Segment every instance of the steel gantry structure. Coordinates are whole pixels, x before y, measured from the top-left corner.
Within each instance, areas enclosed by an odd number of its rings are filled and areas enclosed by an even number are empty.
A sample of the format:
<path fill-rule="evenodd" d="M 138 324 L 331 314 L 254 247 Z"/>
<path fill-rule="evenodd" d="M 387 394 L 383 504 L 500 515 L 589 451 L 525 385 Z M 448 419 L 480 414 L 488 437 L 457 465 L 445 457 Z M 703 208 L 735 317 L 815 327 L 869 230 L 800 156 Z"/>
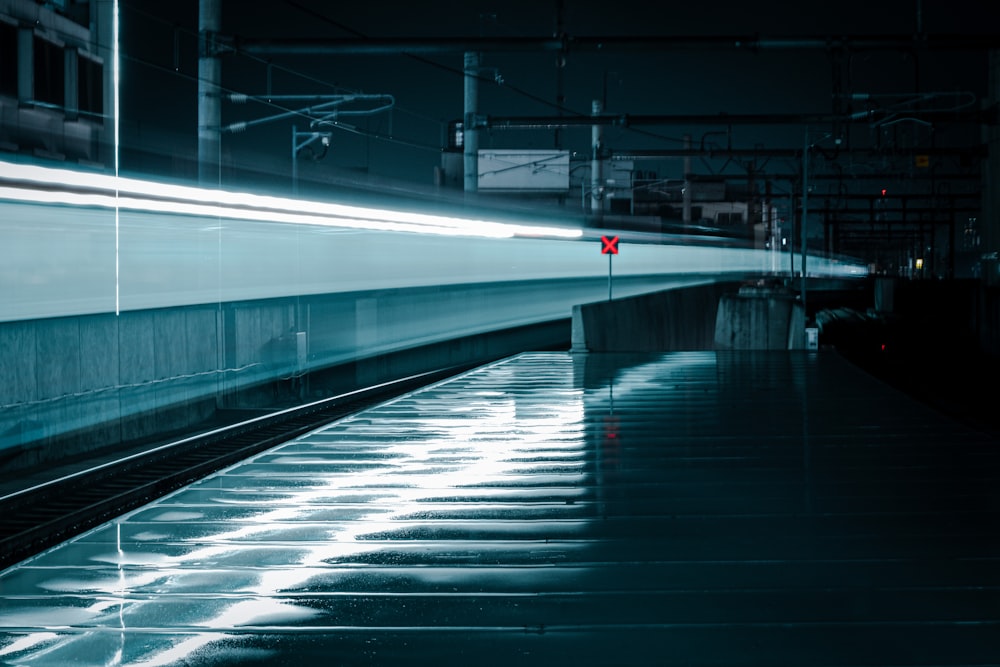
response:
<path fill-rule="evenodd" d="M 956 234 L 964 216 L 980 220 L 981 249 L 995 251 L 999 238 L 992 174 L 1000 173 L 998 156 L 988 148 L 997 142 L 997 104 L 992 96 L 984 101 L 968 91 L 888 96 L 880 91 L 858 93 L 843 89 L 842 61 L 851 54 L 873 51 L 910 53 L 977 53 L 990 60 L 990 79 L 996 79 L 1000 34 L 934 34 L 923 32 L 871 35 L 762 36 L 758 34 L 681 35 L 556 35 L 532 37 L 369 37 L 358 34 L 343 38 L 257 38 L 223 34 L 211 19 L 202 28 L 203 57 L 217 59 L 236 52 L 257 56 L 432 55 L 461 55 L 465 86 L 463 122 L 465 192 L 477 191 L 479 133 L 512 130 L 560 131 L 571 128 L 592 128 L 592 181 L 597 182 L 603 160 L 682 158 L 723 159 L 739 167 L 738 173 L 715 173 L 714 178 L 745 179 L 754 184 L 783 182 L 791 209 L 805 253 L 810 215 L 820 217 L 824 247 L 831 252 L 854 250 L 866 239 L 881 247 L 873 251 L 875 259 L 884 255 L 888 244 L 898 253 L 921 254 L 925 248 L 945 247 L 944 261 L 930 264 L 939 274 L 954 274 Z M 818 51 L 828 54 L 833 66 L 831 108 L 804 113 L 742 113 L 733 111 L 698 114 L 657 114 L 607 113 L 596 103 L 590 114 L 562 111 L 554 115 L 499 116 L 483 113 L 478 104 L 479 84 L 490 80 L 482 76 L 482 53 L 633 54 L 698 51 L 745 53 Z M 777 147 L 691 146 L 664 150 L 607 148 L 598 128 L 699 127 L 766 126 L 797 127 L 806 136 L 802 146 Z M 881 144 L 853 139 L 851 128 L 877 129 L 886 134 L 903 122 L 930 128 L 946 124 L 973 128 L 984 140 L 941 146 L 934 140 Z M 878 203 L 880 190 L 888 187 L 894 206 L 857 206 L 858 202 Z M 833 192 L 814 192 L 813 206 L 807 209 L 811 182 L 831 185 Z M 832 149 L 809 139 L 819 130 L 836 139 Z M 786 161 L 780 172 L 769 172 L 761 166 L 773 158 Z M 199 128 L 218 127 L 217 119 L 201 117 Z M 866 169 L 844 169 L 845 161 Z M 203 0 L 203 4 L 215 5 L 219 0 Z"/>

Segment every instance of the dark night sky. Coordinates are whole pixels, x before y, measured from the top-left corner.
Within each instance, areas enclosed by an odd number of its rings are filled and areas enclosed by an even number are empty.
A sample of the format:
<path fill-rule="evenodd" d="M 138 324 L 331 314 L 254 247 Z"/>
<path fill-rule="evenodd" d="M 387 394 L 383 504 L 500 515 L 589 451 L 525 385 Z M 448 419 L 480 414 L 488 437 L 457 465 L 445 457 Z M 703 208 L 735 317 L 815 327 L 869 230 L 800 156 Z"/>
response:
<path fill-rule="evenodd" d="M 832 70 L 830 57 L 822 50 L 745 52 L 733 49 L 637 54 L 569 54 L 562 74 L 566 113 L 589 113 L 592 99 L 606 99 L 608 112 L 632 114 L 814 112 L 831 111 Z M 394 111 L 355 123 L 363 134 L 335 133 L 333 149 L 321 167 L 430 184 L 449 120 L 460 118 L 463 109 L 462 54 L 273 57 L 270 80 L 272 94 L 311 94 L 352 91 L 392 94 L 397 101 Z M 978 0 L 849 0 L 809 3 L 733 2 L 652 3 L 628 0 L 604 3 L 564 1 L 562 28 L 568 35 L 687 35 L 758 34 L 765 37 L 913 34 L 920 19 L 927 34 L 995 31 L 995 3 Z M 449 36 L 546 37 L 556 33 L 557 1 L 333 2 L 318 0 L 275 0 L 271 2 L 222 2 L 222 32 L 247 38 L 445 37 Z M 123 0 L 123 128 L 145 144 L 196 150 L 197 1 L 173 3 Z M 967 53 L 921 53 L 917 68 L 910 53 L 864 52 L 852 54 L 841 84 L 851 92 L 985 91 L 985 58 Z M 480 110 L 489 115 L 556 115 L 557 82 L 555 53 L 485 53 L 483 65 L 501 74 L 505 83 L 481 85 Z M 224 148 L 237 158 L 289 165 L 291 119 L 263 125 L 223 139 Z M 232 55 L 223 60 L 223 86 L 253 95 L 266 92 L 269 70 L 262 58 Z M 605 141 L 616 149 L 676 147 L 685 128 L 647 127 L 641 132 L 609 129 Z M 733 144 L 782 147 L 801 135 L 801 129 L 734 127 Z M 552 148 L 556 142 L 553 132 L 506 132 L 485 134 L 481 147 Z M 240 105 L 223 104 L 223 123 L 263 118 L 281 110 L 259 104 Z M 561 133 L 563 148 L 587 150 L 589 127 Z M 696 136 L 719 127 L 688 128 Z"/>

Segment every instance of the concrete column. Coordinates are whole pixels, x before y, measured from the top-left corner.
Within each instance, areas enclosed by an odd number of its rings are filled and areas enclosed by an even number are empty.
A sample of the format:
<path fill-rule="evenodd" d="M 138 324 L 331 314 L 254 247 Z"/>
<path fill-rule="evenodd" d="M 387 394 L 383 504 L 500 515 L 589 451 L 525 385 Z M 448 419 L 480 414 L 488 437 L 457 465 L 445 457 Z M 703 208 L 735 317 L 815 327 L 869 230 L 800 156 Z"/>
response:
<path fill-rule="evenodd" d="M 476 128 L 476 118 L 478 111 L 478 80 L 481 61 L 481 54 L 477 52 L 465 52 L 464 57 L 464 117 L 463 121 L 464 145 L 464 192 L 469 193 L 478 193 L 478 166 L 479 132 Z"/>
<path fill-rule="evenodd" d="M 601 217 L 603 210 L 603 199 L 601 188 L 603 181 L 603 175 L 601 155 L 603 144 L 603 126 L 595 123 L 592 127 L 592 155 L 591 178 L 591 213 L 596 217 Z M 592 103 L 592 115 L 596 117 L 602 113 L 603 109 L 601 101 L 595 99 Z"/>
<path fill-rule="evenodd" d="M 220 154 L 221 102 L 219 88 L 221 81 L 221 62 L 218 56 L 214 54 L 214 38 L 220 29 L 221 21 L 221 0 L 200 0 L 199 15 L 198 120 L 198 179 L 201 184 L 218 184 L 219 176 Z"/>

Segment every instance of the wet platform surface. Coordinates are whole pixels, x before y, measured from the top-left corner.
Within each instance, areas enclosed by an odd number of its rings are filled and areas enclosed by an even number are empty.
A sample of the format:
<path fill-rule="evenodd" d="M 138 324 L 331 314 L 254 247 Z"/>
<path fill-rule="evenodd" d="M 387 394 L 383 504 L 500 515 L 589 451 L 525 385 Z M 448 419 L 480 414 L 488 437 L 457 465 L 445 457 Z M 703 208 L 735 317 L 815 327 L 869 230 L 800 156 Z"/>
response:
<path fill-rule="evenodd" d="M 390 401 L 254 457 L 0 573 L 0 665 L 354 665 L 445 664 L 699 665 L 1000 665 L 1000 453 L 992 437 L 947 419 L 873 379 L 831 352 L 691 352 L 656 355 L 579 355 L 526 353 Z"/>

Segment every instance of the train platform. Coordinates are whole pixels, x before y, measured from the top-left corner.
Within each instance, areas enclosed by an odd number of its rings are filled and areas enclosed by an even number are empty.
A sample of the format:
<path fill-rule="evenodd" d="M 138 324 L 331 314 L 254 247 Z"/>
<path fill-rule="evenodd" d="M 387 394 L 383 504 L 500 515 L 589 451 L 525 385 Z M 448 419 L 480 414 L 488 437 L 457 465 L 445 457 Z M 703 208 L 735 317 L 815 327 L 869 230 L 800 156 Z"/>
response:
<path fill-rule="evenodd" d="M 931 409 L 853 366 L 834 351 L 679 352 L 659 354 L 523 353 L 386 401 L 252 457 L 0 572 L 0 665 L 97 665 L 664 665 L 871 666 L 1000 664 L 1000 456 L 995 437 Z"/>

